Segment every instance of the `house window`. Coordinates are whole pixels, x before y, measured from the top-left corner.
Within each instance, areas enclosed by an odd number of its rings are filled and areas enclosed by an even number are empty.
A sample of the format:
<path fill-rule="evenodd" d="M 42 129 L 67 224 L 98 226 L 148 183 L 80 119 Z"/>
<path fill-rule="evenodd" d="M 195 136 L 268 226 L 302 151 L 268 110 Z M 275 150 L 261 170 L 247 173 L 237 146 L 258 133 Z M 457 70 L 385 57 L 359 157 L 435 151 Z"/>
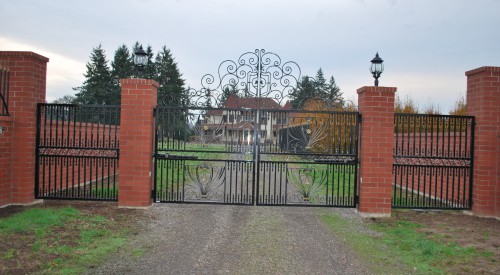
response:
<path fill-rule="evenodd" d="M 234 116 L 235 115 L 231 114 L 229 116 L 229 123 L 233 123 L 234 121 Z"/>
<path fill-rule="evenodd" d="M 243 115 L 243 121 L 253 121 L 253 114 L 250 112 L 245 112 Z"/>

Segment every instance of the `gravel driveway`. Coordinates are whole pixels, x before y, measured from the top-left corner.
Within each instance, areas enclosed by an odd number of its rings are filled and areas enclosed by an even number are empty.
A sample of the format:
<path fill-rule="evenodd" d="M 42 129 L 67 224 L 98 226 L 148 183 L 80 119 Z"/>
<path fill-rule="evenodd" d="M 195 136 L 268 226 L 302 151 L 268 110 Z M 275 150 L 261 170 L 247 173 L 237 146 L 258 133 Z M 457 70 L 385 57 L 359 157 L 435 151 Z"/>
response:
<path fill-rule="evenodd" d="M 130 251 L 123 251 L 102 266 L 90 271 L 93 274 L 305 274 L 364 274 L 369 273 L 354 253 L 335 236 L 320 219 L 321 214 L 333 211 L 345 216 L 354 216 L 354 209 L 337 209 L 294 207 L 259 207 L 215 205 L 154 204 L 146 213 L 149 218 L 144 220 L 144 230 L 130 241 L 132 247 Z"/>

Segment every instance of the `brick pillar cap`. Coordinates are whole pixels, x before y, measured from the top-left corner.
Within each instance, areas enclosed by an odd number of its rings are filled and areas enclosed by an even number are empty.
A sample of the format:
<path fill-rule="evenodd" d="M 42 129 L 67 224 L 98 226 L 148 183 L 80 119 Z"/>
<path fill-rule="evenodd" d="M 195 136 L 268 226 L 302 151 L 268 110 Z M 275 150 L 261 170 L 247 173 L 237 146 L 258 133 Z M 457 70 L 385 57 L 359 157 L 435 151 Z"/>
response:
<path fill-rule="evenodd" d="M 476 74 L 478 74 L 484 72 L 500 72 L 500 67 L 488 66 L 484 66 L 472 70 L 466 71 L 465 74 L 466 76 L 470 76 Z"/>
<path fill-rule="evenodd" d="M 0 56 L 4 56 L 21 57 L 34 57 L 32 58 L 38 59 L 45 62 L 49 62 L 49 58 L 43 56 L 39 54 L 29 51 L 0 51 Z"/>
<path fill-rule="evenodd" d="M 370 92 L 368 91 L 375 92 L 390 92 L 395 93 L 397 90 L 397 88 L 395 87 L 374 86 L 364 86 L 358 89 L 357 88 L 357 93 L 360 94 L 364 92 Z"/>
<path fill-rule="evenodd" d="M 140 84 L 151 85 L 157 88 L 159 87 L 159 83 L 154 80 L 148 79 L 134 78 L 130 78 L 128 79 L 120 79 L 121 86 L 122 85 L 129 85 Z"/>

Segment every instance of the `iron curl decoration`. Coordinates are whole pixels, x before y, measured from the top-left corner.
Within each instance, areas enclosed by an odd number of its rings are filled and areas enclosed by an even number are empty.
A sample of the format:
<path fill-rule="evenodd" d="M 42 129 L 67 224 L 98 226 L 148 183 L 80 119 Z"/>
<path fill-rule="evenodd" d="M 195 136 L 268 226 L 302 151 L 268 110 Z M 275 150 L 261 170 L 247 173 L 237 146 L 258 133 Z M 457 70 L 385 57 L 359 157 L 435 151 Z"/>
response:
<path fill-rule="evenodd" d="M 190 105 L 197 107 L 221 107 L 223 103 L 221 100 L 224 93 L 228 89 L 242 97 L 251 97 L 258 98 L 269 97 L 274 99 L 280 104 L 284 104 L 290 94 L 300 81 L 301 75 L 301 70 L 298 64 L 293 61 L 288 61 L 283 63 L 281 58 L 276 54 L 271 52 L 267 52 L 263 49 L 257 49 L 253 52 L 244 52 L 236 61 L 230 60 L 225 60 L 219 65 L 216 76 L 212 74 L 205 74 L 201 79 L 201 88 L 198 90 L 190 88 L 187 94 Z"/>

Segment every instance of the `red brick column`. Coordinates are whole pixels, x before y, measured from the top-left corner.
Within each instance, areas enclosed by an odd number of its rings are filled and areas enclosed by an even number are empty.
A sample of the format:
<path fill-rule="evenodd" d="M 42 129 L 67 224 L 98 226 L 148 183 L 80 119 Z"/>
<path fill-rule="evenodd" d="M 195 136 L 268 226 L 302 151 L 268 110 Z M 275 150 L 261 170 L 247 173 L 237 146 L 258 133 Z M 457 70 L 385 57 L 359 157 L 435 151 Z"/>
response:
<path fill-rule="evenodd" d="M 5 185 L 6 180 L 10 186 L 10 204 L 21 204 L 32 203 L 34 199 L 35 165 L 36 121 L 36 111 L 37 103 L 44 103 L 46 94 L 46 75 L 48 58 L 42 56 L 32 52 L 5 52 L 0 52 L 0 62 L 10 68 L 10 86 L 9 111 L 12 121 L 11 127 L 6 127 L 6 132 L 0 138 L 6 137 L 11 138 L 11 152 L 2 153 L 1 165 L 3 169 L 4 165 L 10 166 L 7 176 L 3 175 L 7 179 L 2 179 L 1 184 Z"/>
<path fill-rule="evenodd" d="M 362 216 L 375 217 L 389 217 L 391 213 L 392 175 L 394 136 L 394 104 L 396 88 L 392 87 L 373 87 L 362 87 L 357 90 L 359 110 L 362 116 L 360 139 L 360 168 L 359 199 L 358 210 Z"/>
<path fill-rule="evenodd" d="M 11 116 L 0 116 L 0 207 L 7 205 L 11 203 L 11 193 L 12 173 L 12 156 L 13 150 L 12 146 L 13 134 L 13 124 Z"/>
<path fill-rule="evenodd" d="M 139 79 L 120 79 L 122 89 L 121 94 L 120 146 L 119 169 L 119 207 L 150 207 L 151 200 L 153 164 L 152 160 L 154 132 L 154 121 L 153 112 L 157 102 L 157 89 L 159 84 L 153 80 Z"/>
<path fill-rule="evenodd" d="M 475 131 L 474 157 L 473 168 L 473 203 L 472 208 L 474 214 L 482 216 L 491 216 L 500 217 L 500 67 L 481 67 L 465 73 L 467 77 L 467 114 L 475 117 L 476 126 Z"/>

